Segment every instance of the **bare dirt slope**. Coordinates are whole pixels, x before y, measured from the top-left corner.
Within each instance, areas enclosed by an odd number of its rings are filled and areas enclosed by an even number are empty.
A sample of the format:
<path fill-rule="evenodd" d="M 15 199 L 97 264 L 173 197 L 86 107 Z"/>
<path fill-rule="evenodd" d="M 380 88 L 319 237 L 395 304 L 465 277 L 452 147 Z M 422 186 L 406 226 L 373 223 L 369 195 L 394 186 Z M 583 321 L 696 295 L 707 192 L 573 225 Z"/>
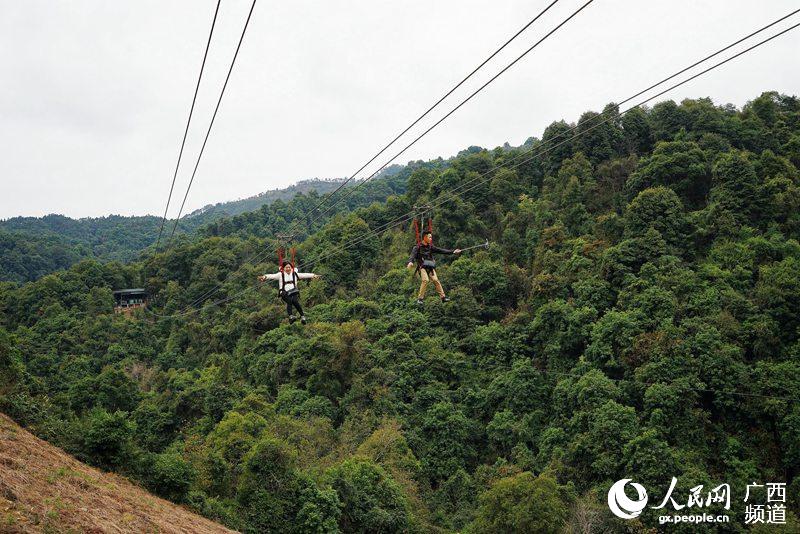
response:
<path fill-rule="evenodd" d="M 4 415 L 0 413 L 0 533 L 36 532 L 49 533 L 85 532 L 90 533 L 229 533 L 233 531 L 169 502 L 154 496 L 120 476 L 103 472 L 83 464 L 61 450 L 32 435 Z"/>

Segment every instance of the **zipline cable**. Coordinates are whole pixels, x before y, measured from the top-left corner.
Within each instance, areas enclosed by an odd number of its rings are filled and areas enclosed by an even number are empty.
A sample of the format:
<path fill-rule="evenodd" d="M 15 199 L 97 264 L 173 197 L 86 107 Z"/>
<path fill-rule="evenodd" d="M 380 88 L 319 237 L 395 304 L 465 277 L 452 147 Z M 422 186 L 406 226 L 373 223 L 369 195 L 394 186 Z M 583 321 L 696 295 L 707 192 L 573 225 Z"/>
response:
<path fill-rule="evenodd" d="M 418 117 L 408 126 L 396 136 L 378 152 L 374 155 L 348 178 L 334 190 L 330 193 L 309 212 L 313 214 L 322 205 L 350 182 L 362 171 L 388 149 L 405 134 L 416 125 L 448 97 L 460 87 L 505 48 L 556 4 L 560 0 L 554 0 L 548 5 L 524 26 L 454 86 Z"/>
<path fill-rule="evenodd" d="M 335 202 L 326 209 L 317 219 L 325 215 L 334 207 L 342 201 L 348 198 L 357 190 L 379 173 L 382 169 L 386 167 L 413 146 L 431 131 L 448 118 L 503 74 L 516 64 L 568 22 L 591 4 L 595 0 L 589 0 L 580 7 L 510 63 L 477 89 L 445 115 L 415 138 L 412 142 L 408 144 L 374 172 L 357 185 L 346 192 Z"/>
<path fill-rule="evenodd" d="M 650 90 L 664 83 L 720 54 L 762 32 L 792 16 L 800 12 L 800 8 L 758 29 L 734 42 L 679 71 L 616 104 L 620 106 L 640 96 Z"/>
<path fill-rule="evenodd" d="M 627 109 L 616 116 L 620 116 L 686 83 L 729 62 L 734 59 L 800 26 L 800 23 L 788 28 L 690 77 L 668 88 L 638 104 Z M 697 388 L 680 384 L 676 386 L 685 390 L 706 393 L 713 393 L 719 395 L 727 395 L 776 400 L 787 402 L 798 402 L 800 399 L 792 397 L 782 397 L 771 395 L 743 392 L 734 390 L 730 391 L 706 388 Z M 605 377 L 616 382 L 628 382 L 635 385 L 661 385 L 665 382 L 651 382 L 620 378 Z M 546 370 L 535 368 L 533 369 L 541 374 L 551 374 L 580 379 L 583 375 Z M 232 300 L 241 294 L 255 286 L 250 286 L 214 303 L 219 304 Z M 575 136 L 547 149 L 549 151 L 568 141 L 589 131 L 590 129 L 581 132 Z M 536 154 L 513 167 L 519 166 L 542 154 Z M 460 192 L 472 189 L 489 181 L 485 179 L 474 186 Z M 610 121 L 610 118 L 590 128 L 595 128 Z M 460 187 L 452 192 L 448 191 L 448 195 L 459 191 Z M 349 243 L 344 248 L 348 248 L 353 245 Z M 664 80 L 673 79 L 675 75 Z M 685 72 L 689 67 L 680 72 Z M 634 96 L 642 94 L 646 90 Z M 663 81 L 653 87 L 660 85 Z M 317 262 L 322 261 L 317 258 Z"/>
<path fill-rule="evenodd" d="M 451 198 L 446 198 L 430 206 L 432 208 L 438 207 L 446 202 L 456 199 L 455 195 L 469 191 L 488 182 L 491 178 L 475 182 L 501 168 L 515 168 L 551 151 L 593 130 L 631 111 L 644 105 L 652 100 L 693 80 L 715 69 L 744 54 L 749 52 L 790 31 L 797 28 L 800 24 L 796 24 L 722 61 L 717 63 L 694 75 L 682 81 L 671 86 L 633 106 L 586 129 L 578 132 L 575 135 L 531 156 L 520 162 L 508 167 L 508 163 L 512 163 L 514 160 L 497 165 L 474 178 L 462 184 L 451 190 L 444 191 L 437 199 L 447 194 Z M 403 215 L 404 219 L 410 219 L 418 213 L 413 211 Z M 676 76 L 673 75 L 650 87 L 652 88 L 665 82 L 672 79 Z M 354 242 L 347 242 L 348 247 L 361 242 L 359 239 Z M 579 129 L 577 126 L 562 133 L 574 132 Z M 393 221 L 383 227 L 393 226 L 398 223 Z M 535 147 L 525 152 L 529 153 L 541 147 Z M 330 255 L 313 261 L 318 262 Z M 514 159 L 521 157 L 526 153 L 524 152 Z M 774 24 L 772 23 L 761 30 L 765 29 Z M 714 57 L 718 52 L 706 58 Z M 632 100 L 632 97 L 625 100 L 626 102 Z M 786 19 L 784 17 L 775 22 Z M 719 52 L 730 48 L 729 46 Z M 643 93 L 639 92 L 634 97 Z M 685 72 L 685 69 L 679 72 Z M 552 139 L 556 139 L 560 136 L 558 136 Z"/>
<path fill-rule="evenodd" d="M 615 116 L 610 117 L 601 122 L 590 127 L 548 149 L 551 150 L 584 134 L 611 121 L 615 118 L 623 115 L 674 89 L 683 85 L 710 71 L 715 69 L 744 54 L 788 32 L 797 28 L 800 24 L 798 23 L 718 63 L 664 90 L 629 108 Z M 489 172 L 483 174 L 447 193 L 449 194 L 466 192 L 489 181 L 490 180 L 484 180 L 466 189 L 461 189 L 464 185 L 468 185 Z M 513 168 L 529 162 L 539 155 L 536 154 L 513 166 Z M 574 131 L 577 127 L 570 130 L 568 131 Z M 442 204 L 434 204 L 434 207 Z"/>
<path fill-rule="evenodd" d="M 166 221 L 168 211 L 185 145 L 199 90 L 212 38 L 214 31 L 221 2 L 221 0 L 218 0 L 216 6 L 200 70 L 195 89 L 189 114 L 185 128 L 175 169 L 169 192 L 168 197 L 160 227 L 156 245 L 156 252 L 158 249 Z"/>
<path fill-rule="evenodd" d="M 542 10 L 469 73 L 443 95 L 408 126 L 398 134 L 333 191 L 329 193 L 307 213 L 307 217 L 315 212 L 334 195 L 369 165 L 393 145 L 404 135 L 428 115 L 475 74 L 539 19 L 560 0 L 554 0 Z M 199 297 L 197 301 L 201 301 L 218 290 L 220 285 Z M 289 234 L 294 229 L 298 229 L 297 224 L 300 219 L 296 219 L 289 227 Z M 317 220 L 317 218 L 309 222 L 309 227 Z M 254 255 L 248 262 L 257 257 Z M 525 53 L 526 54 L 531 51 L 533 47 Z"/>
<path fill-rule="evenodd" d="M 253 0 L 233 57 L 229 68 L 213 114 L 198 156 L 185 194 L 182 203 L 171 232 L 169 240 L 172 241 L 178 225 L 197 171 L 218 112 L 235 64 L 253 12 L 257 0 Z"/>
<path fill-rule="evenodd" d="M 616 117 L 611 117 L 564 140 L 509 167 L 505 164 L 496 166 L 475 178 L 459 186 L 452 190 L 443 192 L 438 199 L 445 194 L 450 195 L 430 207 L 436 207 L 455 199 L 457 195 L 471 190 L 490 181 L 493 177 L 478 181 L 479 179 L 488 175 L 500 168 L 515 168 L 529 162 L 538 157 L 553 150 L 558 147 L 575 139 L 586 133 L 611 121 Z M 656 94 L 618 114 L 617 117 L 637 108 L 658 97 L 697 78 L 762 45 L 800 26 L 800 24 L 796 24 L 700 72 Z M 305 264 L 303 266 L 319 262 L 330 257 L 338 251 L 334 250 L 330 253 Z M 349 242 L 343 247 L 347 248 L 357 244 L 372 236 L 368 235 L 357 240 Z M 402 221 L 393 221 L 380 228 L 381 232 L 386 230 Z M 416 215 L 416 212 L 410 212 L 403 216 L 403 220 L 409 220 Z M 577 127 L 572 129 L 573 132 Z"/>
<path fill-rule="evenodd" d="M 494 81 L 542 43 L 595 0 L 589 0 L 580 7 L 510 63 L 462 101 L 442 118 L 420 135 L 382 166 L 385 167 L 410 148 Z M 367 163 L 336 189 L 333 193 L 341 189 L 344 185 L 355 177 L 358 173 L 387 149 L 398 139 L 432 110 L 442 101 L 498 53 L 515 38 L 553 6 L 557 2 L 552 2 L 530 22 L 518 32 L 477 68 L 465 78 L 390 143 L 386 146 Z M 318 220 L 325 215 L 340 202 L 348 197 L 366 181 L 351 189 L 330 206 L 323 212 L 308 223 L 309 228 Z M 310 213 L 315 211 L 333 195 L 329 194 L 326 198 L 313 209 Z M 375 176 L 379 171 L 375 171 L 367 180 Z M 211 289 L 212 295 L 217 289 Z M 206 297 L 201 296 L 200 300 Z M 292 224 L 297 224 L 297 220 Z"/>
<path fill-rule="evenodd" d="M 625 99 L 617 105 L 621 105 L 634 99 L 652 89 L 674 78 L 700 64 L 714 57 L 740 43 L 792 16 L 800 11 L 800 8 L 757 30 L 704 58 L 685 68 Z M 340 197 L 341 201 L 355 193 L 361 187 L 378 174 L 414 143 L 412 142 L 409 146 L 379 168 L 373 173 L 347 192 L 345 197 Z M 447 116 L 442 119 L 443 121 Z"/>
<path fill-rule="evenodd" d="M 701 72 L 674 85 L 618 114 L 620 116 L 678 87 L 760 46 L 795 28 L 799 25 L 795 25 L 756 44 L 706 69 Z M 301 265 L 305 267 L 322 261 L 339 252 L 339 250 L 348 248 L 360 243 L 369 238 L 374 234 L 382 232 L 391 227 L 410 219 L 418 213 L 410 212 L 398 220 L 392 221 L 357 240 L 349 242 L 345 245 L 334 250 L 320 258 L 316 258 L 311 262 L 307 262 Z M 465 183 L 454 190 L 445 192 L 453 198 L 447 198 L 434 205 L 435 207 L 440 205 L 455 198 L 454 194 L 466 192 L 487 182 L 488 180 L 484 180 L 466 189 L 464 188 L 505 165 L 499 165 L 489 170 L 470 181 Z M 566 143 L 571 141 L 592 130 L 612 120 L 613 116 L 585 130 L 581 131 L 569 138 L 543 151 L 538 152 L 525 160 L 514 165 L 512 168 L 517 167 L 534 159 Z M 219 301 L 209 304 L 213 305 L 231 300 L 230 298 L 226 298 Z M 664 80 L 668 80 L 674 78 L 674 76 L 670 76 Z M 577 126 L 569 130 L 572 131 L 577 130 Z M 535 147 L 527 152 L 530 152 L 540 147 Z M 717 54 L 713 54 L 708 57 L 712 57 Z"/>
<path fill-rule="evenodd" d="M 690 77 L 673 85 L 666 89 L 619 113 L 617 117 L 643 105 L 656 98 L 699 77 L 797 28 L 800 24 L 796 24 L 755 44 L 722 61 L 721 61 Z M 412 211 L 398 219 L 392 221 L 372 231 L 358 239 L 349 242 L 318 258 L 302 264 L 303 268 L 318 263 L 330 257 L 334 254 L 358 244 L 371 237 L 414 217 L 418 212 Z M 445 191 L 453 198 L 445 198 L 432 207 L 439 206 L 448 201 L 455 199 L 454 195 L 471 190 L 489 181 L 491 178 L 475 183 L 479 179 L 504 166 L 506 164 L 495 167 L 451 191 Z M 515 168 L 557 148 L 610 121 L 615 117 L 611 117 L 556 144 L 527 158 L 521 162 L 515 164 L 510 168 Z M 163 315 L 160 317 L 178 317 L 201 311 L 206 308 L 227 302 L 246 291 L 259 287 L 259 285 L 251 285 L 225 298 L 206 304 L 199 308 L 185 309 L 181 312 L 170 315 Z M 528 153 L 541 147 L 535 147 L 527 151 Z M 578 127 L 574 127 L 569 131 L 575 131 Z M 675 78 L 672 76 L 664 80 Z"/>

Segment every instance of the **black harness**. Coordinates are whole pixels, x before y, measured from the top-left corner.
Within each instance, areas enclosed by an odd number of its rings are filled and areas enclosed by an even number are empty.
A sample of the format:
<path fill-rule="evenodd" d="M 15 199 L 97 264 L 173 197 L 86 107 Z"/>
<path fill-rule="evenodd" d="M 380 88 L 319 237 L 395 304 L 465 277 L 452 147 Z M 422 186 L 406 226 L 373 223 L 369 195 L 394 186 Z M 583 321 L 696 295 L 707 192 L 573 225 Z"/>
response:
<path fill-rule="evenodd" d="M 281 269 L 281 285 L 278 291 L 279 296 L 284 299 L 294 294 L 299 293 L 298 282 L 298 278 L 295 270 L 292 271 L 292 282 L 294 286 L 292 290 L 286 291 L 284 288 L 286 283 L 285 276 L 285 272 Z"/>
<path fill-rule="evenodd" d="M 435 260 L 431 259 L 427 259 L 423 257 L 422 250 L 422 246 L 421 244 L 417 246 L 416 262 L 417 264 L 415 272 L 415 275 L 419 273 L 421 269 L 425 269 L 428 274 L 435 269 L 436 264 Z M 432 255 L 432 252 L 429 252 L 429 255 Z M 430 246 L 426 247 L 431 251 L 430 250 Z"/>

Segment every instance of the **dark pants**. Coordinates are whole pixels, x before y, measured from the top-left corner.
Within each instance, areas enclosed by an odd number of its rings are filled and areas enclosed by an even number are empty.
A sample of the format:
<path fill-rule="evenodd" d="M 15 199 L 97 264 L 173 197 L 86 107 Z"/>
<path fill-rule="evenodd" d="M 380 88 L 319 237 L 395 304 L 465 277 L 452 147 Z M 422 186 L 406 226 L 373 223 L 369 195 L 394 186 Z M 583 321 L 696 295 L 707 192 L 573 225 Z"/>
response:
<path fill-rule="evenodd" d="M 292 308 L 296 308 L 300 315 L 304 315 L 300 302 L 299 297 L 299 291 L 289 295 L 282 296 L 282 299 L 286 302 L 287 306 L 287 315 L 291 316 L 293 311 Z"/>

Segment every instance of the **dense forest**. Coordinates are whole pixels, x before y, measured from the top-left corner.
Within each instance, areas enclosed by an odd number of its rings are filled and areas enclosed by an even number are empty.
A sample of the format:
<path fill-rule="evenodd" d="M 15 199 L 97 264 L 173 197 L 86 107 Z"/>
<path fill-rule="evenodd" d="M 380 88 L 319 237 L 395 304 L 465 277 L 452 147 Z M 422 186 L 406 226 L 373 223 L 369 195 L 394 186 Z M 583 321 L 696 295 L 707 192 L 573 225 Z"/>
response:
<path fill-rule="evenodd" d="M 300 193 L 309 194 L 313 192 L 324 194 L 336 189 L 345 179 L 310 179 L 302 180 L 288 187 L 270 190 L 253 196 L 238 200 L 207 205 L 188 214 L 187 217 L 195 217 L 206 223 L 223 216 L 233 216 L 259 209 L 263 206 L 279 200 L 288 201 Z"/>
<path fill-rule="evenodd" d="M 0 281 L 23 282 L 33 281 L 47 274 L 67 268 L 84 259 L 94 259 L 101 262 L 129 262 L 140 259 L 142 253 L 156 241 L 161 225 L 161 218 L 154 216 L 112 216 L 93 218 L 74 219 L 60 215 L 51 214 L 43 217 L 16 217 L 0 221 Z M 322 195 L 338 187 L 343 180 L 331 180 L 309 179 L 282 189 L 271 190 L 252 197 L 209 205 L 183 217 L 175 235 L 191 233 L 219 219 L 255 210 L 279 200 L 288 201 L 300 192 L 310 196 Z M 384 177 L 401 172 L 399 166 L 393 166 L 376 178 L 380 183 Z M 174 221 L 168 221 L 167 230 L 171 229 Z"/>
<path fill-rule="evenodd" d="M 520 148 L 468 149 L 455 158 L 409 165 L 390 182 L 361 193 L 310 227 L 307 212 L 317 201 L 305 194 L 210 224 L 170 249 L 127 264 L 86 261 L 24 285 L 0 284 L 0 409 L 39 435 L 92 464 L 125 474 L 158 494 L 244 532 L 652 532 L 658 527 L 652 512 L 630 522 L 613 518 L 605 502 L 611 483 L 629 477 L 653 490 L 652 501 L 659 501 L 674 475 L 682 501 L 694 486 L 732 485 L 731 520 L 714 531 L 745 532 L 743 492 L 747 483 L 787 482 L 787 533 L 800 530 L 800 246 L 800 99 L 768 92 L 739 109 L 703 98 L 619 113 L 616 106 L 583 114 L 576 123 L 556 122 Z M 423 203 L 439 204 L 432 214 L 436 244 L 463 248 L 489 239 L 489 248 L 441 258 L 437 270 L 451 301 L 442 304 L 432 291 L 422 307 L 413 303 L 419 280 L 404 266 L 414 239 L 409 223 L 390 224 Z M 273 285 L 254 286 L 257 275 L 276 271 L 275 234 L 299 225 L 298 258 L 323 277 L 301 285 L 310 324 L 289 323 Z M 141 285 L 148 289 L 153 303 L 130 317 L 113 313 L 112 289 Z M 524 152 L 555 146 L 521 165 Z M 672 532 L 699 532 L 699 525 L 674 525 Z"/>
<path fill-rule="evenodd" d="M 140 252 L 152 244 L 158 233 L 161 220 L 154 216 L 127 217 L 115 215 L 96 218 L 74 219 L 60 215 L 51 214 L 43 217 L 16 217 L 0 222 L 0 280 L 21 283 L 35 280 L 47 274 L 68 268 L 81 260 L 90 258 L 104 262 L 114 261 L 127 262 L 137 259 Z"/>

